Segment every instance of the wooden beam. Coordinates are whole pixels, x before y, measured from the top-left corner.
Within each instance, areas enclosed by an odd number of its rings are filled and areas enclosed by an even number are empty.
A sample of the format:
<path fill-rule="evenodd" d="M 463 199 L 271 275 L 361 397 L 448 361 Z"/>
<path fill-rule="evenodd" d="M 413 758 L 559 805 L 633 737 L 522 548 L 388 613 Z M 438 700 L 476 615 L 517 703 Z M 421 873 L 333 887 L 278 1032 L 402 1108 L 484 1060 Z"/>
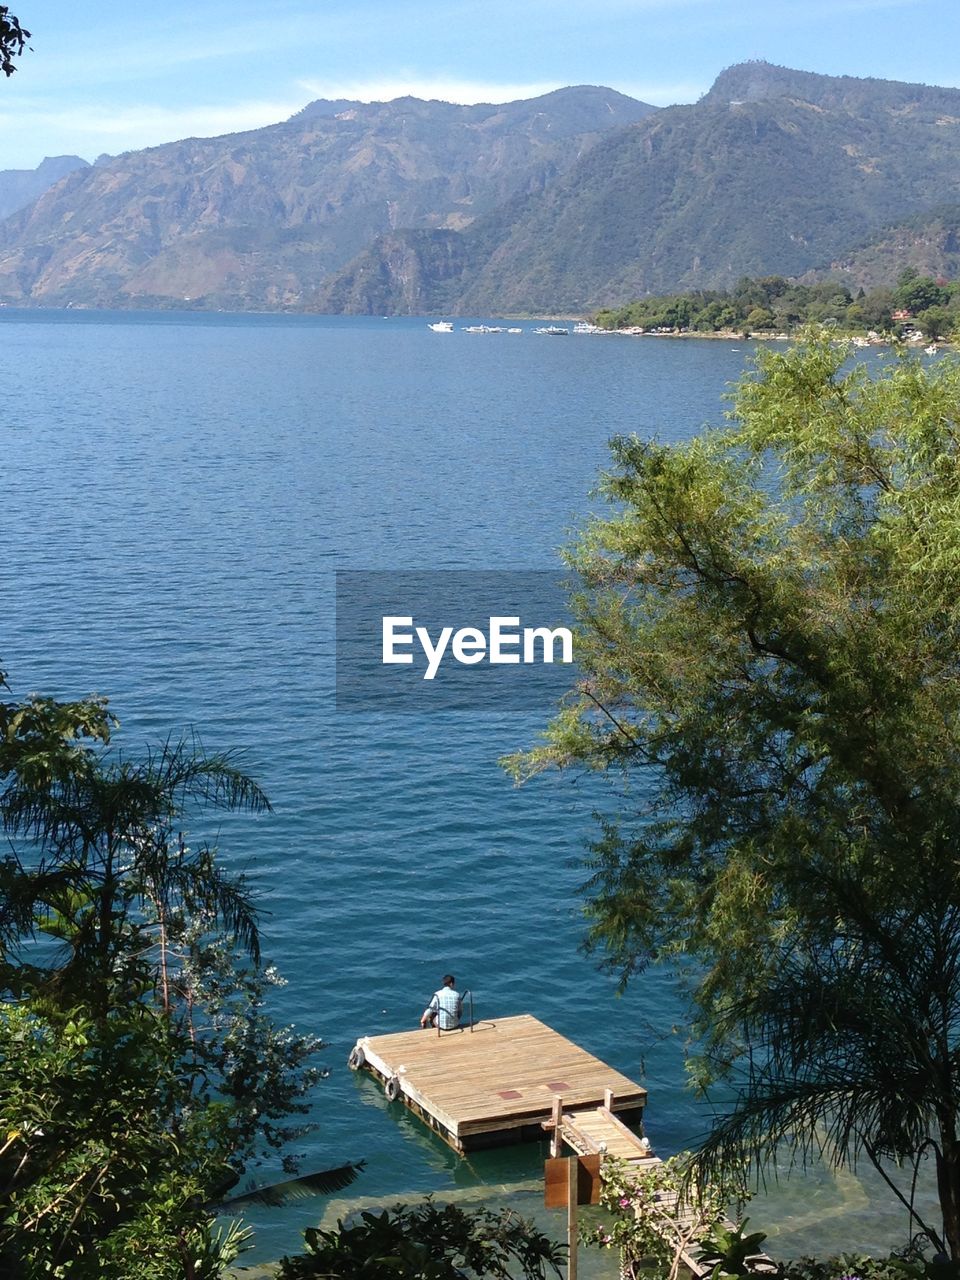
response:
<path fill-rule="evenodd" d="M 561 1129 L 562 1125 L 562 1097 L 558 1095 L 554 1098 L 551 1117 L 552 1129 L 550 1153 L 553 1158 L 559 1157 L 562 1143 Z"/>

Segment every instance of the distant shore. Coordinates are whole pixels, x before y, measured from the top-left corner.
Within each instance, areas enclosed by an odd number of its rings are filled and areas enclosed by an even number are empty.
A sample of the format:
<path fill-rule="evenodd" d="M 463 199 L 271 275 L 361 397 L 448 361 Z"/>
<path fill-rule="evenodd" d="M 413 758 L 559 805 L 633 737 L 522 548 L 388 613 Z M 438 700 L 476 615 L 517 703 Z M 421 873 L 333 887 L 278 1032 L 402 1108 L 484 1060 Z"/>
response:
<path fill-rule="evenodd" d="M 645 337 L 652 338 L 720 340 L 736 342 L 753 341 L 769 341 L 792 342 L 796 340 L 797 335 L 783 332 L 754 332 L 746 333 L 730 330 L 702 332 L 691 330 L 678 330 L 668 331 L 636 328 L 610 329 L 597 328 L 598 333 L 624 337 Z M 924 349 L 934 347 L 938 350 L 952 348 L 952 344 L 944 339 L 928 340 L 923 338 L 895 339 L 889 337 L 843 334 L 836 334 L 837 341 L 844 341 L 859 347 L 885 347 L 893 345 L 901 345 L 911 349 Z"/>

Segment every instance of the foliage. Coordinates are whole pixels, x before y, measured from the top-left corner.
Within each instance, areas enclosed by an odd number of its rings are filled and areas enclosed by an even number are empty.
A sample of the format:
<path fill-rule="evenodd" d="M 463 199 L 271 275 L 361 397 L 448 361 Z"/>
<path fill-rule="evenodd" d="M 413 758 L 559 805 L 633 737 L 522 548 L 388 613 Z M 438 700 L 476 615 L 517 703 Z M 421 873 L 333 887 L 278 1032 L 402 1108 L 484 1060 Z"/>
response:
<path fill-rule="evenodd" d="M 745 1233 L 748 1218 L 735 1226 L 727 1226 L 722 1223 L 715 1225 L 708 1235 L 699 1240 L 699 1262 L 713 1268 L 713 1277 L 728 1276 L 742 1276 L 750 1274 L 748 1260 L 761 1253 L 761 1246 L 768 1236 L 762 1231 Z"/>
<path fill-rule="evenodd" d="M 65 1011 L 9 1005 L 0 1006 L 0 1132 L 5 1139 L 0 1150 L 0 1258 L 5 1276 L 113 1277 L 117 1280 L 176 1280 L 191 1274 L 198 1280 L 219 1275 L 225 1241 L 218 1243 L 202 1205 L 210 1184 L 221 1179 L 230 1152 L 213 1113 L 193 1108 L 191 1076 L 162 1016 L 137 1005 L 112 1011 L 106 1022 L 91 1021 L 82 1009 Z M 234 1232 L 232 1245 L 243 1244 Z"/>
<path fill-rule="evenodd" d="M 932 307 L 945 306 L 950 300 L 950 292 L 929 277 L 921 277 L 917 269 L 907 268 L 901 273 L 895 293 L 895 299 L 898 306 L 906 309 L 915 314 L 922 312 Z"/>
<path fill-rule="evenodd" d="M 549 1273 L 560 1277 L 565 1247 L 550 1240 L 528 1221 L 508 1209 L 499 1213 L 486 1209 L 465 1210 L 454 1204 L 439 1206 L 430 1199 L 415 1205 L 398 1204 L 378 1214 L 366 1211 L 346 1226 L 341 1220 L 334 1230 L 311 1229 L 305 1232 L 306 1254 L 282 1259 L 279 1274 L 282 1280 L 307 1280 L 312 1277 L 340 1280 L 373 1280 L 388 1276 L 401 1280 L 457 1280 L 465 1276 L 508 1278 L 516 1275 L 528 1280 L 543 1280 Z"/>
<path fill-rule="evenodd" d="M 875 1257 L 865 1254 L 847 1253 L 826 1259 L 802 1258 L 782 1264 L 778 1272 L 783 1280 L 957 1280 L 958 1266 L 940 1257 L 932 1259 L 926 1258 L 912 1244 L 902 1252 L 883 1257 Z"/>
<path fill-rule="evenodd" d="M 721 1188 L 713 1186 L 693 1187 L 687 1175 L 685 1162 L 680 1156 L 644 1169 L 608 1156 L 602 1161 L 600 1204 L 614 1215 L 611 1224 L 594 1228 L 584 1233 L 586 1242 L 620 1250 L 622 1280 L 640 1280 L 652 1263 L 660 1274 L 676 1280 L 685 1256 L 708 1231 L 717 1229 L 722 1223 L 728 1196 Z M 678 1204 L 682 1212 L 672 1210 Z"/>
<path fill-rule="evenodd" d="M 511 763 L 521 777 L 554 764 L 624 770 L 638 780 L 636 809 L 605 823 L 591 860 L 588 891 L 589 941 L 625 981 L 653 960 L 686 963 L 701 1050 L 690 1066 L 699 1085 L 726 1076 L 735 1091 L 699 1156 L 701 1175 L 708 1177 L 745 1155 L 768 1167 L 786 1142 L 798 1161 L 821 1152 L 835 1164 L 867 1157 L 883 1171 L 890 1160 L 935 1164 L 943 1227 L 910 1221 L 960 1258 L 960 866 L 956 859 L 960 820 L 960 366 L 949 360 L 929 369 L 906 356 L 887 361 L 875 375 L 820 333 L 784 353 L 763 352 L 737 392 L 733 425 L 672 447 L 631 439 L 613 441 L 616 470 L 602 482 L 615 513 L 590 523 L 568 555 L 583 584 L 574 601 L 580 624 L 576 650 L 583 678 L 539 747 Z"/>
<path fill-rule="evenodd" d="M 325 1046 L 319 1038 L 299 1034 L 291 1027 L 277 1027 L 265 1009 L 270 990 L 286 984 L 274 966 L 245 963 L 222 935 L 209 932 L 210 920 L 188 921 L 181 916 L 170 922 L 167 943 L 171 957 L 179 957 L 179 964 L 170 972 L 169 991 L 177 1020 L 189 1037 L 197 1098 L 221 1109 L 221 1122 L 230 1135 L 231 1163 L 240 1168 L 263 1148 L 278 1151 L 309 1130 L 302 1121 L 288 1124 L 289 1117 L 304 1116 L 309 1108 L 302 1098 L 328 1072 L 303 1065 Z M 298 1161 L 285 1153 L 282 1166 L 289 1174 L 297 1171 Z"/>
<path fill-rule="evenodd" d="M 957 326 L 960 321 L 960 313 L 943 304 L 937 304 L 930 306 L 916 315 L 917 324 L 924 336 L 929 339 L 934 340 L 951 333 Z"/>
<path fill-rule="evenodd" d="M 13 59 L 21 55 L 28 39 L 30 38 L 30 32 L 24 29 L 15 15 L 11 14 L 8 6 L 0 5 L 0 69 L 8 78 L 16 69 Z"/>
<path fill-rule="evenodd" d="M 951 332 L 960 322 L 960 287 L 956 284 L 939 284 L 931 278 L 904 271 L 895 291 L 883 285 L 855 298 L 847 286 L 831 281 L 808 285 L 779 276 L 741 279 L 734 288 L 726 290 L 703 290 L 680 295 L 648 296 L 615 309 L 602 310 L 594 317 L 597 324 L 606 329 L 642 328 L 646 331 L 743 332 L 775 330 L 790 333 L 808 323 L 826 323 L 846 333 L 891 332 L 896 328 L 892 317 L 894 309 L 907 309 L 924 335 L 932 339 Z"/>
<path fill-rule="evenodd" d="M 49 698 L 33 695 L 21 703 L 0 701 L 0 779 L 14 779 L 17 783 L 38 788 L 67 775 L 94 745 L 108 743 L 116 722 L 107 709 L 106 699 L 94 696 L 82 701 L 62 702 Z M 0 690 L 8 689 L 5 674 L 0 670 Z"/>
<path fill-rule="evenodd" d="M 212 1235 L 209 1204 L 231 1186 L 262 1147 L 279 1148 L 303 1129 L 285 1121 L 306 1111 L 301 1097 L 321 1073 L 304 1065 L 321 1042 L 275 1026 L 265 1011 L 266 992 L 281 979 L 261 962 L 256 908 L 244 878 L 224 872 L 212 847 L 188 845 L 181 826 L 187 811 L 204 806 L 269 810 L 266 796 L 229 755 L 204 753 L 197 742 L 170 743 L 134 762 L 98 749 L 115 725 L 102 698 L 74 704 L 32 697 L 27 703 L 0 703 L 0 813 L 10 851 L 0 863 L 0 1041 L 0 1132 L 8 1135 L 0 1160 L 0 1250 L 14 1276 L 214 1276 L 243 1237 Z"/>

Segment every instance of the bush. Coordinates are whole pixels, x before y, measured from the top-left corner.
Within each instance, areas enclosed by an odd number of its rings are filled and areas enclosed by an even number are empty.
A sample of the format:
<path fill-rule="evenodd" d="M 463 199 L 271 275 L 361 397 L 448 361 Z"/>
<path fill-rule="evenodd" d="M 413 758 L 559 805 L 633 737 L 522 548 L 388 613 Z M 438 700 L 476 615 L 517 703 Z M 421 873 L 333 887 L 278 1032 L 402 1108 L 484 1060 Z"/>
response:
<path fill-rule="evenodd" d="M 453 1204 L 437 1205 L 430 1199 L 415 1205 L 398 1204 L 380 1213 L 364 1211 L 350 1224 L 339 1221 L 335 1230 L 308 1229 L 304 1234 L 307 1253 L 280 1261 L 280 1280 L 369 1280 L 386 1275 L 396 1280 L 460 1280 L 465 1276 L 488 1277 L 509 1280 L 511 1262 L 520 1264 L 523 1280 L 544 1280 L 549 1271 L 561 1278 L 560 1265 L 567 1250 L 537 1230 L 534 1224 L 507 1209 L 498 1213 L 485 1209 L 465 1210 Z"/>

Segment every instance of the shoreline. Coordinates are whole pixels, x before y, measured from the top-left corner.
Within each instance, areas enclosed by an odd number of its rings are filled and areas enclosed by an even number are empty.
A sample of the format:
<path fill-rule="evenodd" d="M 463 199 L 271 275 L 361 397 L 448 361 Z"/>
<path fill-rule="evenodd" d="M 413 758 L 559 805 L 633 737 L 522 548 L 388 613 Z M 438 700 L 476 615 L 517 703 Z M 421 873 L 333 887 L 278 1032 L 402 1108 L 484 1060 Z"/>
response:
<path fill-rule="evenodd" d="M 699 332 L 690 330 L 658 331 L 633 328 L 619 329 L 607 329 L 597 328 L 597 334 L 627 337 L 645 337 L 654 338 L 720 340 L 735 342 L 762 341 L 795 342 L 799 334 L 756 332 L 747 333 L 726 330 L 722 331 Z M 946 339 L 895 339 L 888 337 L 869 337 L 863 334 L 838 334 L 835 341 L 853 344 L 859 348 L 872 347 L 886 347 L 900 345 L 908 349 L 925 350 L 929 345 L 939 350 L 952 348 L 953 344 Z"/>

